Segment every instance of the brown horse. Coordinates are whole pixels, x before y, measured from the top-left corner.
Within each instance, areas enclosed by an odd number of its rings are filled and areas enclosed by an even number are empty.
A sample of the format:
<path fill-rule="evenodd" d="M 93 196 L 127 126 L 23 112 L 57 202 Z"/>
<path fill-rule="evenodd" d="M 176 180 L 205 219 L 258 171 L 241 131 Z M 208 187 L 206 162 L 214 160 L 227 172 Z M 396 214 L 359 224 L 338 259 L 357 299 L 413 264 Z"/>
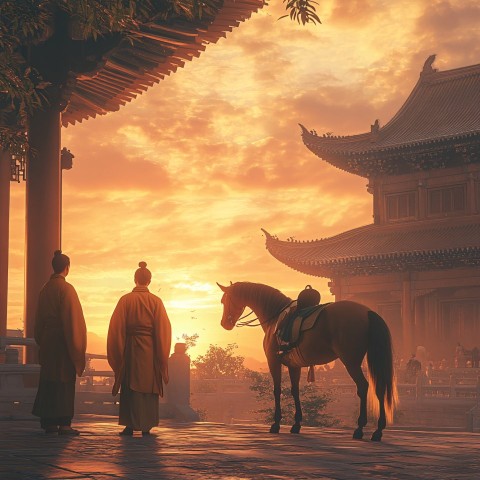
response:
<path fill-rule="evenodd" d="M 226 287 L 219 285 L 224 294 L 222 298 L 223 310 L 221 325 L 228 330 L 233 329 L 246 307 L 250 308 L 257 317 L 265 333 L 263 345 L 274 384 L 275 409 L 274 422 L 270 429 L 270 433 L 278 433 L 280 428 L 281 412 L 280 400 L 282 364 L 287 366 L 291 382 L 291 392 L 295 402 L 295 422 L 291 429 L 291 433 L 300 433 L 302 414 L 299 395 L 299 383 L 302 367 L 325 364 L 338 358 L 342 361 L 357 387 L 357 394 L 360 399 L 360 414 L 358 418 L 358 428 L 354 431 L 353 439 L 363 439 L 363 428 L 367 423 L 367 392 L 371 391 L 370 401 L 374 391 L 379 402 L 370 403 L 374 409 L 379 412 L 378 427 L 371 437 L 372 441 L 380 441 L 387 419 L 392 419 L 397 396 L 393 365 L 392 343 L 388 327 L 381 317 L 364 305 L 349 301 L 340 301 L 328 305 L 321 311 L 313 328 L 302 332 L 299 342 L 292 352 L 279 355 L 279 347 L 275 332 L 278 316 L 292 305 L 293 301 L 278 290 L 266 285 L 247 282 L 238 282 Z M 365 354 L 367 359 L 370 388 L 361 367 Z"/>

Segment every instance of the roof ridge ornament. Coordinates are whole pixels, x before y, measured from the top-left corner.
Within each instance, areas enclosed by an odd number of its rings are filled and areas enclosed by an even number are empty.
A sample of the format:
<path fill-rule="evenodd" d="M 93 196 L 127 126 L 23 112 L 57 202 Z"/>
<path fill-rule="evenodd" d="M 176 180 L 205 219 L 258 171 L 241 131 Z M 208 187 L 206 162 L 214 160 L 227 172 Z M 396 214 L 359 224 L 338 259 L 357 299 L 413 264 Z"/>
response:
<path fill-rule="evenodd" d="M 378 139 L 379 132 L 380 128 L 379 120 L 377 118 L 372 126 L 371 124 L 371 137 L 370 141 L 373 143 L 377 141 Z"/>
<path fill-rule="evenodd" d="M 428 57 L 425 62 L 422 70 L 420 74 L 421 79 L 422 78 L 427 77 L 437 72 L 439 70 L 433 68 L 432 65 L 434 62 L 436 58 L 436 54 L 433 54 Z"/>

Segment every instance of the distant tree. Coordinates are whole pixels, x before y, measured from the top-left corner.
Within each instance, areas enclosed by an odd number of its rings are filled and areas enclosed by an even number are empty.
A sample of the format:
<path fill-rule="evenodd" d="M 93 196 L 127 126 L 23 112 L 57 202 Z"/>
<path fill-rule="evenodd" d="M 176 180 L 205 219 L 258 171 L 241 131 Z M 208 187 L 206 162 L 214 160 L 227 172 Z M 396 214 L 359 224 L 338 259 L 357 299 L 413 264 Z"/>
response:
<path fill-rule="evenodd" d="M 234 350 L 239 347 L 235 344 L 230 344 L 223 348 L 219 346 L 211 344 L 205 354 L 198 357 L 192 363 L 195 369 L 194 372 L 196 377 L 206 379 L 231 378 L 240 378 L 244 376 L 246 370 L 244 366 L 244 357 L 234 355 Z"/>
<path fill-rule="evenodd" d="M 196 346 L 199 335 L 197 334 L 189 335 L 184 333 L 183 335 L 182 333 L 182 338 L 186 346 L 186 350 L 187 350 Z"/>
<path fill-rule="evenodd" d="M 302 424 L 306 426 L 324 426 L 329 427 L 340 423 L 335 419 L 323 411 L 331 401 L 331 397 L 327 394 L 323 393 L 319 393 L 314 384 L 305 384 L 300 386 L 300 397 L 302 404 L 303 419 Z M 250 389 L 255 393 L 257 401 L 262 408 L 254 411 L 257 416 L 257 420 L 263 423 L 272 423 L 274 414 L 273 383 L 270 374 L 252 371 L 247 371 L 247 377 L 251 379 L 251 384 Z M 282 378 L 282 386 L 281 393 L 283 422 L 287 424 L 293 424 L 295 408 L 293 400 L 290 391 L 290 385 L 289 378 Z"/>

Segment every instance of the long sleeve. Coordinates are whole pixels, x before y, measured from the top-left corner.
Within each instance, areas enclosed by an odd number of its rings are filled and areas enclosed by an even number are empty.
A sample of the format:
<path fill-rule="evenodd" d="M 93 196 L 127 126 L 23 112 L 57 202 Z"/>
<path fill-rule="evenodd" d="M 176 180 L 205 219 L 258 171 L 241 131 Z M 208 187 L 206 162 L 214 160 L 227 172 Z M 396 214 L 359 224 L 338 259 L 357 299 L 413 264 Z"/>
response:
<path fill-rule="evenodd" d="M 60 313 L 69 355 L 75 367 L 76 372 L 78 376 L 82 375 L 85 368 L 85 356 L 87 344 L 87 330 L 82 308 L 77 294 L 73 286 L 68 284 L 68 288 L 65 293 L 61 306 Z"/>
<path fill-rule="evenodd" d="M 159 373 L 160 371 L 164 383 L 168 383 L 169 379 L 168 370 L 168 362 L 171 346 L 171 324 L 168 316 L 162 301 L 159 298 L 158 302 L 156 316 L 155 320 L 156 324 L 155 329 L 156 354 L 157 358 Z"/>
<path fill-rule="evenodd" d="M 35 342 L 40 346 L 42 338 L 44 326 L 44 318 L 41 314 L 41 303 L 39 298 L 39 301 L 37 307 L 34 328 L 34 334 Z M 41 292 L 40 297 L 41 298 L 42 293 Z"/>
<path fill-rule="evenodd" d="M 107 341 L 107 352 L 108 362 L 115 374 L 115 383 L 112 392 L 115 396 L 117 394 L 122 381 L 125 368 L 125 355 L 126 333 L 126 318 L 125 303 L 122 297 L 118 303 L 112 315 L 109 326 Z"/>

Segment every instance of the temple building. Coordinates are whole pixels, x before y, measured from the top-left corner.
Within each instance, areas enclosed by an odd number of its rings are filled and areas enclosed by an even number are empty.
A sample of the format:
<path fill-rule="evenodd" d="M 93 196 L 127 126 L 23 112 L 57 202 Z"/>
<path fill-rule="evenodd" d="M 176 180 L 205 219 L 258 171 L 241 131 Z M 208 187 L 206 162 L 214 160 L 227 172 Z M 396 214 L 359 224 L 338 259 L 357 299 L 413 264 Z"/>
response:
<path fill-rule="evenodd" d="M 426 61 L 417 83 L 402 107 L 390 121 L 381 128 L 377 119 L 368 133 L 342 137 L 326 135 L 320 136 L 302 126 L 302 137 L 307 148 L 320 158 L 340 169 L 368 179 L 367 191 L 373 195 L 373 223 L 331 237 L 313 241 L 282 241 L 266 232 L 266 246 L 271 255 L 293 269 L 311 275 L 329 278 L 331 291 L 336 300 L 354 300 L 367 305 L 381 314 L 390 326 L 397 354 L 405 358 L 419 346 L 424 346 L 432 358 L 452 358 L 458 341 L 467 349 L 480 345 L 480 64 L 441 72 L 432 67 L 435 57 L 431 55 Z"/>

